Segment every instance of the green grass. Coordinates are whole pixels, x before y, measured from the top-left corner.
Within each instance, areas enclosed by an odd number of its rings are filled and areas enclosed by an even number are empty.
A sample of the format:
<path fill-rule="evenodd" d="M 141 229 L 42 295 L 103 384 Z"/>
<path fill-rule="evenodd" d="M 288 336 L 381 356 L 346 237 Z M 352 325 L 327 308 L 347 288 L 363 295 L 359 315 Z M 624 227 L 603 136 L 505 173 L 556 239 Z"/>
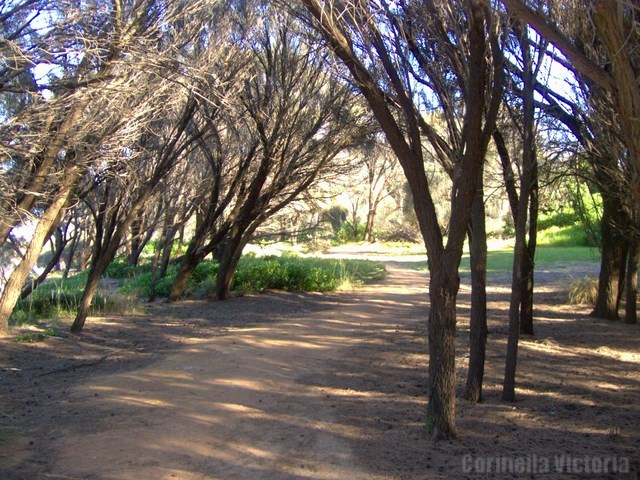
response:
<path fill-rule="evenodd" d="M 52 279 L 42 284 L 27 298 L 18 302 L 10 318 L 11 324 L 18 325 L 32 322 L 40 318 L 53 318 L 74 315 L 80 305 L 87 279 L 87 272 L 83 272 L 64 279 Z M 124 296 L 118 292 L 107 291 L 99 289 L 94 296 L 90 314 L 109 312 L 122 312 L 128 310 L 131 306 L 132 301 L 130 297 Z"/>
<path fill-rule="evenodd" d="M 597 261 L 599 258 L 599 252 L 595 249 L 588 247 L 563 247 L 542 245 L 537 247 L 536 252 L 536 267 L 560 262 L 589 261 Z M 511 272 L 513 263 L 513 253 L 512 249 L 488 252 L 487 267 L 487 272 Z M 461 271 L 469 272 L 469 254 L 464 254 L 462 258 L 461 267 Z"/>
<path fill-rule="evenodd" d="M 544 230 L 539 231 L 537 240 L 539 246 L 572 247 L 582 247 L 592 246 L 593 240 L 589 238 L 587 232 L 582 225 L 575 224 L 574 225 L 562 226 L 552 226 Z"/>
<path fill-rule="evenodd" d="M 323 292 L 336 290 L 346 285 L 356 285 L 382 279 L 386 273 L 384 266 L 379 262 L 364 260 L 337 260 L 314 258 L 305 258 L 293 256 L 271 257 L 257 258 L 242 258 L 234 277 L 233 289 L 239 291 L 259 291 L 267 289 L 298 290 Z"/>
<path fill-rule="evenodd" d="M 547 246 L 543 245 L 536 248 L 536 267 L 553 267 L 554 263 L 581 261 L 586 261 L 597 262 L 600 258 L 600 254 L 597 249 L 589 247 L 567 247 Z M 487 252 L 487 273 L 503 273 L 512 271 L 513 253 L 512 248 L 502 248 Z M 462 257 L 460 268 L 461 272 L 470 272 L 469 253 L 464 253 Z M 402 264 L 418 270 L 427 271 L 427 262 L 421 262 L 411 263 L 407 262 Z"/>

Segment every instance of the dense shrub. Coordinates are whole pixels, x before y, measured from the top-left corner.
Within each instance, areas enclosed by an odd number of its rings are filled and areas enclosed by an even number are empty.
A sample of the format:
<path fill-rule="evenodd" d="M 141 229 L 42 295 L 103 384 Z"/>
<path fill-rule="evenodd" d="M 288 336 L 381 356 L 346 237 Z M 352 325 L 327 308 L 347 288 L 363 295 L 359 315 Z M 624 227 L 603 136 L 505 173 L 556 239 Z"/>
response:
<path fill-rule="evenodd" d="M 293 255 L 258 257 L 250 256 L 242 256 L 234 276 L 232 289 L 238 291 L 261 291 L 267 289 L 316 291 L 322 292 L 335 290 L 345 283 L 358 284 L 382 278 L 385 272 L 383 265 L 378 262 L 362 260 L 333 260 L 313 258 L 303 258 Z M 200 263 L 193 272 L 187 284 L 186 295 L 204 296 L 213 293 L 219 263 L 210 260 Z M 145 273 L 125 280 L 122 291 L 134 293 L 142 297 L 148 296 L 150 292 L 151 273 Z M 178 268 L 172 267 L 164 278 L 158 281 L 156 291 L 157 296 L 168 296 Z"/>
<path fill-rule="evenodd" d="M 234 277 L 233 289 L 241 292 L 271 289 L 315 291 L 322 292 L 335 290 L 344 284 L 355 285 L 384 278 L 386 268 L 379 262 L 360 260 L 338 260 L 311 258 L 301 258 L 294 255 L 260 257 L 248 256 L 241 258 Z M 75 313 L 80 303 L 87 278 L 85 271 L 66 280 L 52 280 L 41 285 L 26 299 L 19 302 L 12 317 L 12 323 L 17 324 L 27 322 L 39 317 L 54 317 L 62 313 Z M 109 277 L 123 280 L 119 291 L 99 289 L 93 300 L 91 312 L 123 311 L 131 307 L 131 297 L 148 298 L 151 292 L 152 273 L 149 266 L 133 267 L 121 261 L 115 261 L 108 271 Z M 209 260 L 199 264 L 191 275 L 185 292 L 187 296 L 205 296 L 213 293 L 218 267 L 217 261 Z M 172 264 L 164 278 L 158 279 L 156 286 L 156 296 L 168 297 L 179 267 Z"/>
<path fill-rule="evenodd" d="M 140 275 L 143 273 L 151 273 L 152 266 L 150 264 L 134 266 L 121 259 L 116 259 L 107 268 L 105 274 L 105 278 L 121 279 L 125 279 Z"/>
<path fill-rule="evenodd" d="M 32 292 L 30 296 L 18 302 L 11 317 L 11 323 L 16 324 L 28 322 L 38 318 L 51 318 L 61 315 L 74 314 L 79 306 L 83 295 L 88 275 L 84 272 L 62 280 L 57 279 L 45 282 Z M 122 297 L 118 292 L 99 289 L 92 301 L 91 312 L 121 311 L 130 303 L 129 299 Z"/>

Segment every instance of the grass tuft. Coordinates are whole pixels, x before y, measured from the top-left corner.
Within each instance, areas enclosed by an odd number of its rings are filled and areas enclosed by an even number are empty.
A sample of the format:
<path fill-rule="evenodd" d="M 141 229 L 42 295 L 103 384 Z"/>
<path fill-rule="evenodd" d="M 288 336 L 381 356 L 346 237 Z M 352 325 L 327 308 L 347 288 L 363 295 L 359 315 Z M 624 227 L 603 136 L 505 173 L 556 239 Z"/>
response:
<path fill-rule="evenodd" d="M 578 305 L 582 304 L 589 305 L 595 305 L 598 291 L 598 280 L 590 277 L 586 277 L 575 281 L 569 286 L 568 299 L 569 304 Z"/>

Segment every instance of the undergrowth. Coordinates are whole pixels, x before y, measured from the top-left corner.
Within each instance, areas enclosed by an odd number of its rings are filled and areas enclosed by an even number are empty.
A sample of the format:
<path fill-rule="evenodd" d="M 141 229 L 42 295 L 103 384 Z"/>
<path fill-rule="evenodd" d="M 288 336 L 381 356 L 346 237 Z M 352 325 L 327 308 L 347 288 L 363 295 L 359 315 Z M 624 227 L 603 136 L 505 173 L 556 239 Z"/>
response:
<path fill-rule="evenodd" d="M 315 291 L 320 292 L 332 291 L 349 286 L 354 286 L 383 278 L 386 272 L 383 263 L 366 260 L 304 258 L 293 255 L 260 257 L 246 256 L 241 258 L 233 280 L 232 289 L 238 292 L 250 292 L 268 289 Z M 55 318 L 75 314 L 80 304 L 88 275 L 84 272 L 62 280 L 50 280 L 41 285 L 27 298 L 19 302 L 11 316 L 11 324 L 16 325 L 30 323 L 39 318 Z M 148 298 L 151 292 L 152 274 L 150 265 L 135 267 L 117 259 L 107 270 L 105 277 L 119 280 L 120 288 L 99 288 L 94 297 L 90 314 L 111 313 L 121 313 L 134 310 L 137 303 Z M 206 297 L 214 292 L 218 265 L 216 261 L 209 260 L 200 263 L 192 273 L 188 281 L 185 296 Z M 165 277 L 157 280 L 156 296 L 167 298 L 178 271 L 178 265 L 171 265 Z M 22 341 L 39 341 L 44 340 L 37 334 L 27 334 Z"/>
<path fill-rule="evenodd" d="M 319 292 L 334 291 L 346 285 L 357 285 L 383 278 L 386 272 L 384 266 L 379 262 L 364 260 L 339 260 L 298 257 L 294 255 L 257 257 L 247 256 L 241 258 L 233 279 L 232 290 L 240 292 L 251 292 L 269 289 L 315 291 Z M 218 265 L 217 261 L 209 260 L 200 263 L 192 273 L 187 284 L 185 296 L 207 296 L 214 292 Z M 127 293 L 134 293 L 141 297 L 147 297 L 151 290 L 151 272 L 134 276 L 125 280 L 121 290 Z M 177 272 L 177 266 L 169 269 L 166 276 L 157 282 L 156 293 L 158 297 L 168 297 Z"/>
<path fill-rule="evenodd" d="M 75 315 L 82 299 L 87 279 L 87 273 L 83 272 L 64 279 L 54 279 L 47 281 L 39 286 L 25 299 L 18 302 L 11 316 L 10 322 L 14 325 L 30 323 L 40 318 L 56 318 Z M 137 301 L 130 296 L 116 290 L 99 288 L 93 298 L 90 311 L 92 315 L 111 312 L 123 312 L 131 310 Z"/>

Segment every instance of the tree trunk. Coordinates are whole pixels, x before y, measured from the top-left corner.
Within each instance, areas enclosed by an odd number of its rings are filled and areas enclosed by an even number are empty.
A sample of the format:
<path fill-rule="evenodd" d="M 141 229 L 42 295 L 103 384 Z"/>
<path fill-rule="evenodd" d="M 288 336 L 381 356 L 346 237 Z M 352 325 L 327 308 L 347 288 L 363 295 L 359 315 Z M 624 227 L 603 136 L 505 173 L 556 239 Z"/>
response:
<path fill-rule="evenodd" d="M 523 292 L 527 290 L 525 284 L 527 280 L 523 266 L 526 265 L 528 253 L 527 244 L 527 228 L 530 197 L 535 173 L 531 152 L 527 151 L 526 137 L 523 148 L 523 170 L 518 201 L 518 208 L 515 220 L 515 240 L 512 276 L 512 287 L 509 312 L 509 329 L 505 367 L 505 373 L 503 387 L 503 400 L 511 402 L 515 401 L 515 383 L 520 326 Z"/>
<path fill-rule="evenodd" d="M 486 281 L 487 251 L 484 200 L 482 187 L 480 187 L 472 205 L 472 209 L 469 236 L 470 245 L 471 279 L 472 284 L 470 330 L 469 336 L 470 356 L 464 398 L 473 402 L 480 402 L 482 398 L 482 393 L 487 335 L 487 310 Z"/>
<path fill-rule="evenodd" d="M 381 197 L 382 191 L 380 191 L 376 194 L 374 190 L 375 185 L 373 184 L 374 180 L 370 173 L 369 180 L 368 207 L 364 235 L 364 240 L 371 243 L 375 241 L 374 231 L 375 223 L 378 207 L 381 201 Z"/>
<path fill-rule="evenodd" d="M 430 309 L 428 330 L 429 344 L 429 397 L 426 417 L 427 431 L 435 438 L 453 438 L 457 436 L 455 420 L 455 341 L 456 319 L 456 299 L 459 286 L 459 278 L 457 274 L 457 267 L 449 265 L 441 259 L 440 265 L 432 271 L 429 288 L 430 300 Z"/>
<path fill-rule="evenodd" d="M 625 266 L 628 248 L 627 241 L 620 233 L 616 225 L 619 221 L 621 207 L 618 200 L 603 191 L 603 216 L 601 222 L 601 265 L 599 277 L 598 292 L 595 307 L 591 316 L 612 320 L 619 320 L 618 312 L 621 298 L 625 275 Z"/>
<path fill-rule="evenodd" d="M 374 232 L 374 226 L 377 206 L 374 205 L 369 207 L 367 214 L 367 218 L 365 227 L 364 238 L 365 241 L 372 243 L 375 241 Z"/>
<path fill-rule="evenodd" d="M 91 269 L 90 269 L 88 278 L 82 298 L 73 325 L 72 323 L 71 332 L 77 334 L 81 333 L 90 310 L 92 302 L 103 274 L 111 260 L 107 261 L 107 256 L 100 256 L 97 262 L 94 261 Z"/>
<path fill-rule="evenodd" d="M 95 239 L 94 236 L 94 231 L 85 230 L 84 240 L 80 254 L 79 265 L 81 271 L 87 269 L 90 263 L 92 256 L 92 248 L 91 246 Z"/>
<path fill-rule="evenodd" d="M 127 261 L 128 265 L 137 266 L 139 259 L 141 253 L 144 246 L 142 243 L 142 215 L 140 212 L 136 217 L 131 223 L 130 232 L 131 235 L 130 240 L 130 249 Z"/>
<path fill-rule="evenodd" d="M 43 271 L 38 277 L 38 278 L 27 284 L 22 290 L 20 296 L 20 300 L 24 300 L 26 298 L 41 284 L 45 281 L 48 275 L 55 267 L 59 262 L 63 252 L 67 243 L 64 239 L 60 229 L 56 229 L 55 234 L 57 238 L 55 245 L 55 249 L 52 257 Z"/>
<path fill-rule="evenodd" d="M 177 228 L 171 228 L 168 232 L 166 237 L 163 242 L 161 258 L 160 261 L 159 278 L 163 278 L 165 277 L 170 263 L 172 250 L 176 233 L 177 233 Z"/>
<path fill-rule="evenodd" d="M 532 185 L 530 190 L 529 211 L 529 230 L 522 268 L 522 285 L 520 319 L 520 333 L 526 335 L 534 335 L 533 312 L 534 284 L 535 262 L 535 256 L 537 244 L 537 227 L 539 196 L 538 195 L 538 185 L 537 162 L 534 162 L 532 177 Z"/>
<path fill-rule="evenodd" d="M 168 301 L 173 302 L 179 300 L 184 294 L 191 274 L 202 260 L 206 254 L 202 255 L 196 254 L 195 252 L 191 253 L 187 250 L 174 281 L 172 285 Z"/>
<path fill-rule="evenodd" d="M 625 318 L 625 324 L 637 324 L 637 308 L 638 286 L 638 268 L 640 261 L 640 241 L 635 239 L 629 244 L 628 262 L 626 274 L 626 295 Z"/>
<path fill-rule="evenodd" d="M 516 230 L 516 237 L 514 251 L 514 258 L 512 278 L 512 289 L 510 301 L 509 318 L 509 328 L 503 388 L 503 400 L 511 402 L 515 401 L 515 381 L 517 361 L 517 355 L 520 327 L 520 311 L 522 291 L 522 258 L 525 254 L 524 235 L 518 234 L 518 230 L 523 231 L 520 218 Z"/>
<path fill-rule="evenodd" d="M 242 253 L 245 244 L 242 240 L 242 234 L 240 229 L 234 228 L 226 240 L 225 246 L 220 257 L 220 262 L 216 280 L 216 299 L 221 300 L 228 300 L 231 296 L 231 292 L 233 277 Z"/>
<path fill-rule="evenodd" d="M 158 244 L 155 249 L 154 255 L 152 263 L 152 274 L 151 279 L 150 292 L 148 302 L 154 302 L 156 298 L 156 290 L 158 275 L 158 270 L 160 255 L 162 250 L 161 245 Z"/>
<path fill-rule="evenodd" d="M 72 267 L 72 264 L 79 241 L 80 237 L 80 234 L 77 223 L 74 228 L 74 235 L 65 260 L 65 268 L 63 272 L 62 279 L 66 279 L 68 276 Z"/>
<path fill-rule="evenodd" d="M 20 296 L 22 288 L 42 249 L 54 228 L 58 225 L 64 216 L 65 208 L 74 185 L 79 176 L 77 169 L 70 169 L 60 189 L 41 217 L 37 224 L 32 238 L 22 259 L 11 274 L 0 297 L 0 335 L 7 335 L 9 328 L 9 318 Z"/>
<path fill-rule="evenodd" d="M 530 253 L 529 241 L 522 259 L 522 273 L 521 290 L 520 323 L 519 321 L 520 334 L 527 335 L 534 335 L 533 316 L 534 277 L 534 260 Z"/>

